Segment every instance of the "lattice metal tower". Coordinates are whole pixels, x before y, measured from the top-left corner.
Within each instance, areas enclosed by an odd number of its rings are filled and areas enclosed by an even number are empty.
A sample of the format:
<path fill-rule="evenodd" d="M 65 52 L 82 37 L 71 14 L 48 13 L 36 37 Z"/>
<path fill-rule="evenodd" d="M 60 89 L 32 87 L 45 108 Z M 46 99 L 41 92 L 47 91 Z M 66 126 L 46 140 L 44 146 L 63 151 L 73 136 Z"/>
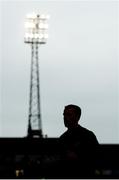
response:
<path fill-rule="evenodd" d="M 28 15 L 27 16 L 25 26 L 26 30 L 25 35 L 24 42 L 30 44 L 31 46 L 31 69 L 30 88 L 29 107 L 29 112 L 28 127 L 27 136 L 29 137 L 33 137 L 37 136 L 38 137 L 43 137 L 42 126 L 41 116 L 40 99 L 40 86 L 39 67 L 39 57 L 38 52 L 39 44 L 45 44 L 47 40 L 48 36 L 47 31 L 48 27 L 47 20 L 49 17 L 48 15 L 40 15 L 33 13 Z"/>

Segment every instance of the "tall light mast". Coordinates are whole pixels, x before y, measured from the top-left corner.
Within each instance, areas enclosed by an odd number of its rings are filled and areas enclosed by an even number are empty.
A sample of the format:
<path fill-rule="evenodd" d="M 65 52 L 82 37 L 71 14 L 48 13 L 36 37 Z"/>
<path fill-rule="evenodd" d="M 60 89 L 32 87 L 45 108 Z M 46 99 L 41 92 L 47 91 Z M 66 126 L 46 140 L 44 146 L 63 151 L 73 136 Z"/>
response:
<path fill-rule="evenodd" d="M 27 136 L 30 137 L 35 137 L 35 136 L 43 138 L 42 125 L 41 117 L 40 98 L 40 86 L 39 67 L 39 58 L 38 49 L 40 44 L 45 44 L 47 40 L 48 36 L 47 32 L 48 26 L 47 21 L 49 17 L 48 15 L 39 14 L 31 13 L 33 14 L 28 14 L 26 18 L 25 27 L 26 31 L 25 32 L 24 42 L 30 44 L 31 46 L 31 69 L 30 86 L 29 105 L 29 110 L 28 125 Z"/>

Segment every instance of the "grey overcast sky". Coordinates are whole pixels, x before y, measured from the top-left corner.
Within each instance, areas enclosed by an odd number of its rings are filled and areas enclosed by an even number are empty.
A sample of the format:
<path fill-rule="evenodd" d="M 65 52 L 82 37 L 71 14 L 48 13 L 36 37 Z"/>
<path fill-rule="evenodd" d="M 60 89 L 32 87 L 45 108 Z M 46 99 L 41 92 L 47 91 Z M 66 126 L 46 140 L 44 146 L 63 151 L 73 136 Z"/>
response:
<path fill-rule="evenodd" d="M 96 135 L 100 143 L 119 143 L 119 49 L 118 51 L 119 35 L 118 29 L 119 23 L 119 6 L 118 1 L 52 1 L 48 0 L 36 1 L 10 1 L 5 0 L 0 2 L 1 7 L 0 34 L 1 43 L 0 46 L 1 55 L 0 64 L 0 91 L 1 95 L 0 112 L 0 136 L 5 137 L 26 137 L 28 121 L 29 95 L 31 50 L 29 45 L 24 43 L 24 32 L 25 34 L 24 23 L 26 14 L 34 12 L 39 13 L 46 13 L 50 14 L 48 35 L 49 33 L 49 38 L 46 44 L 39 47 L 40 75 L 41 103 L 42 123 L 43 133 L 48 135 L 48 137 L 58 137 L 66 130 L 63 123 L 63 110 L 65 105 L 71 103 L 79 105 L 82 109 L 82 114 L 80 124 L 93 131 Z"/>

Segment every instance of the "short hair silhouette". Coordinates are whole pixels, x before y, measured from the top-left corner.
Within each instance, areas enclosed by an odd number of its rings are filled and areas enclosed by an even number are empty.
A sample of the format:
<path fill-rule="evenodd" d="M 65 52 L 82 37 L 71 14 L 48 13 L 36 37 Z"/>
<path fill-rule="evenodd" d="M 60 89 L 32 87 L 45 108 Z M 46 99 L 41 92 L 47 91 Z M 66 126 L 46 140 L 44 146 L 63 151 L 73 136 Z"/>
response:
<path fill-rule="evenodd" d="M 80 119 L 81 113 L 81 108 L 79 106 L 72 104 L 68 104 L 70 105 L 65 106 L 65 110 L 70 109 L 74 109 L 74 110 L 76 113 L 79 119 Z"/>

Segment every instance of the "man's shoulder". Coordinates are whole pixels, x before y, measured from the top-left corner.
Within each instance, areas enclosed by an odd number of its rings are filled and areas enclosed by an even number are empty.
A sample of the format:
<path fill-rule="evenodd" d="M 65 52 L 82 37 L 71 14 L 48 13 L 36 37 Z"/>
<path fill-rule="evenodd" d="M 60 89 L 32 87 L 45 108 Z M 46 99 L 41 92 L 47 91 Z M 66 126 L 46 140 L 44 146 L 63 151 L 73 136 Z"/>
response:
<path fill-rule="evenodd" d="M 92 141 L 94 144 L 94 141 L 97 145 L 98 143 L 98 141 L 96 136 L 93 131 L 90 130 L 84 127 L 80 126 L 81 130 L 82 130 L 82 134 L 85 134 L 86 138 L 89 139 L 90 144 Z"/>
<path fill-rule="evenodd" d="M 90 144 L 99 144 L 96 136 L 93 131 L 90 130 L 80 125 L 78 127 L 78 133 L 76 134 L 80 134 L 78 135 L 82 137 L 81 138 L 84 142 L 88 142 Z"/>
<path fill-rule="evenodd" d="M 81 131 L 83 133 L 85 133 L 89 135 L 89 134 L 94 135 L 94 133 L 90 130 L 80 125 L 78 127 L 80 132 Z"/>
<path fill-rule="evenodd" d="M 65 137 L 69 135 L 81 135 L 85 136 L 83 135 L 91 136 L 95 136 L 95 134 L 90 130 L 80 125 L 78 125 L 77 129 L 76 127 L 74 132 L 74 130 L 71 132 L 68 130 L 63 133 L 60 137 L 61 138 Z"/>
<path fill-rule="evenodd" d="M 65 140 L 69 139 L 68 140 L 73 138 L 77 138 L 75 139 L 79 138 L 80 140 L 80 141 L 84 142 L 88 142 L 90 144 L 98 144 L 98 141 L 95 134 L 93 133 L 94 132 L 86 128 L 79 125 L 75 130 L 75 132 L 74 130 L 71 134 L 68 130 L 63 133 L 60 137 L 61 140 Z"/>

